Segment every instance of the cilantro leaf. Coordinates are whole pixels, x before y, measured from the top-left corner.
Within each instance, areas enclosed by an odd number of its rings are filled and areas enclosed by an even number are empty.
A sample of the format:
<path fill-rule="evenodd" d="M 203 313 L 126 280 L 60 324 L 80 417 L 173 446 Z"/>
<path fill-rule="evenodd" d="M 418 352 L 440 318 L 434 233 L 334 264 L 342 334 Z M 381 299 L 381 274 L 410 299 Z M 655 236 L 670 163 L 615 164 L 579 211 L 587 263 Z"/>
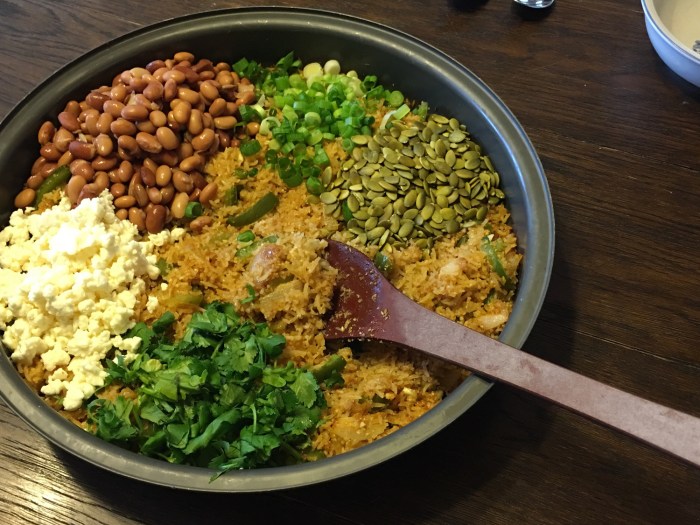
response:
<path fill-rule="evenodd" d="M 317 401 L 317 392 L 319 388 L 318 384 L 312 374 L 308 372 L 302 372 L 298 374 L 297 373 L 295 381 L 289 386 L 296 395 L 300 402 L 307 408 L 312 407 Z"/>

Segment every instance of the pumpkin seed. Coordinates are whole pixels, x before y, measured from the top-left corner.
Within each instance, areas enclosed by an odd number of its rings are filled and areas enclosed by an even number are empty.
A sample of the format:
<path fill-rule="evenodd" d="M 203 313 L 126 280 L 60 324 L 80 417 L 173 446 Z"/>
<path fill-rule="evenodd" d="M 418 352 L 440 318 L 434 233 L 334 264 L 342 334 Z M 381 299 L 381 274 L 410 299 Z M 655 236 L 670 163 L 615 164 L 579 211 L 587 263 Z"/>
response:
<path fill-rule="evenodd" d="M 351 137 L 352 142 L 357 145 L 367 145 L 371 137 L 364 135 L 356 135 Z"/>
<path fill-rule="evenodd" d="M 420 214 L 420 210 L 416 208 L 412 208 L 405 211 L 402 215 L 403 219 L 410 220 L 414 220 Z"/>
<path fill-rule="evenodd" d="M 447 221 L 455 219 L 457 215 L 457 213 L 454 208 L 450 208 L 444 207 L 439 210 L 439 212 L 443 219 Z"/>
<path fill-rule="evenodd" d="M 374 240 L 379 238 L 385 233 L 386 229 L 386 228 L 379 226 L 376 227 L 367 232 L 367 236 L 368 240 Z"/>
<path fill-rule="evenodd" d="M 349 210 L 354 213 L 358 211 L 360 206 L 359 202 L 356 196 L 354 195 L 350 195 L 347 199 L 347 205 Z"/>
<path fill-rule="evenodd" d="M 390 219 L 390 221 L 389 230 L 393 233 L 397 233 L 399 230 L 401 225 L 399 216 L 397 214 L 393 214 Z"/>
<path fill-rule="evenodd" d="M 399 237 L 404 239 L 409 237 L 411 234 L 414 228 L 414 224 L 411 222 L 407 222 L 403 224 L 402 224 L 398 230 L 397 234 Z"/>
<path fill-rule="evenodd" d="M 457 130 L 453 131 L 452 131 L 448 137 L 448 140 L 452 143 L 460 143 L 466 138 L 466 134 L 461 131 Z"/>
<path fill-rule="evenodd" d="M 319 195 L 319 197 L 320 201 L 324 204 L 329 205 L 331 205 L 337 202 L 337 196 L 331 192 L 324 192 Z"/>
<path fill-rule="evenodd" d="M 472 141 L 465 127 L 456 119 L 434 114 L 425 121 L 413 122 L 394 121 L 390 128 L 377 130 L 372 136 L 362 134 L 351 137 L 354 147 L 349 158 L 343 162 L 335 175 L 328 166 L 320 177 L 325 190 L 316 200 L 322 203 L 326 212 L 342 221 L 343 210 L 353 215 L 347 223 L 347 234 L 361 243 L 369 243 L 391 251 L 391 246 L 405 245 L 409 241 L 428 248 L 432 247 L 435 236 L 454 233 L 471 223 L 484 220 L 490 206 L 499 203 L 504 197 L 500 184 L 500 178 L 488 156 L 482 155 L 480 146 Z"/>
<path fill-rule="evenodd" d="M 391 202 L 390 199 L 384 196 L 380 196 L 375 198 L 371 201 L 372 206 L 384 208 Z"/>
<path fill-rule="evenodd" d="M 419 191 L 417 195 L 415 204 L 416 208 L 420 210 L 424 207 L 426 200 L 426 196 L 424 192 L 423 191 Z"/>
<path fill-rule="evenodd" d="M 465 168 L 470 170 L 474 170 L 480 167 L 481 162 L 479 158 L 474 158 L 472 159 L 468 159 L 470 160 L 465 159 Z"/>
<path fill-rule="evenodd" d="M 460 228 L 459 223 L 454 219 L 450 219 L 445 223 L 444 227 L 445 231 L 449 234 L 456 233 Z"/>

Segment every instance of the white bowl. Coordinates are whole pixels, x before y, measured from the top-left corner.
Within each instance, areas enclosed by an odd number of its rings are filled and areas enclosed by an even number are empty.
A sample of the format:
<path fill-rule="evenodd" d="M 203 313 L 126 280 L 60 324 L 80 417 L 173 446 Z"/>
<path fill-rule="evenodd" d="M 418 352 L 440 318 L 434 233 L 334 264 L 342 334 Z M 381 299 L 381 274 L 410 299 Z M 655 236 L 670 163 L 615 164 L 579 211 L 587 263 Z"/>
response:
<path fill-rule="evenodd" d="M 662 60 L 676 73 L 689 82 L 700 87 L 700 0 L 642 0 L 642 5 L 645 15 L 646 27 L 649 37 L 654 48 Z"/>

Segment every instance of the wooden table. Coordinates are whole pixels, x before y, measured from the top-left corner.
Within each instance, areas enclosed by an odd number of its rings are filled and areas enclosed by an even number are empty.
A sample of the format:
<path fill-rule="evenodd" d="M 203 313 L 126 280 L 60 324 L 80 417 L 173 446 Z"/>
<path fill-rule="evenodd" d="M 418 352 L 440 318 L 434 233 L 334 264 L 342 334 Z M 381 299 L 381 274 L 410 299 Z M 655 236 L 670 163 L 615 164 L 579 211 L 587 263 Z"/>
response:
<path fill-rule="evenodd" d="M 426 41 L 456 58 L 492 87 L 518 118 L 540 154 L 550 185 L 557 223 L 557 246 L 552 280 L 543 310 L 524 349 L 576 371 L 700 417 L 700 167 L 700 91 L 673 74 L 656 55 L 646 36 L 642 9 L 638 0 L 559 1 L 547 18 L 525 21 L 504 1 L 417 1 L 340 0 L 279 2 L 285 5 L 327 8 L 390 25 Z M 134 482 L 100 470 L 49 445 L 0 403 L 0 522 L 4 524 L 67 524 L 314 523 L 365 524 L 404 523 L 626 523 L 682 524 L 700 522 L 700 471 L 632 440 L 513 389 L 499 385 L 446 430 L 399 457 L 364 472 L 321 485 L 275 493 L 214 495 L 176 491 Z M 245 5 L 235 1 L 213 1 L 0 0 L 0 117 L 52 71 L 88 50 L 147 23 L 202 10 Z"/>

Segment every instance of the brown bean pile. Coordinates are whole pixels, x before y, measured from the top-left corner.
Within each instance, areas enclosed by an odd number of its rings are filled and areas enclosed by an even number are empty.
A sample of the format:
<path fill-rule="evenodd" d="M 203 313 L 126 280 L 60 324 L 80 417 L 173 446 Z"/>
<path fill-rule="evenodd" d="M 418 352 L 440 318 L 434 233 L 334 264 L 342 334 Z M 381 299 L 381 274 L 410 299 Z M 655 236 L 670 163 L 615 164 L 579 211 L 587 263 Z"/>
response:
<path fill-rule="evenodd" d="M 238 126 L 239 106 L 255 100 L 254 87 L 247 78 L 240 78 L 226 62 L 215 63 L 206 59 L 196 60 L 193 54 L 183 51 L 175 54 L 172 59 L 151 61 L 145 68 L 135 67 L 115 76 L 110 87 L 105 85 L 91 91 L 83 101 L 70 100 L 59 115 L 57 124 L 46 120 L 38 131 L 39 155 L 24 188 L 15 198 L 15 206 L 21 208 L 33 205 L 38 187 L 59 166 L 68 165 L 72 174 L 64 190 L 75 206 L 83 199 L 97 196 L 107 188 L 113 196 L 118 217 L 132 221 L 141 231 L 156 233 L 174 219 L 182 219 L 188 203 L 197 201 L 206 207 L 219 191 L 215 182 L 208 183 L 200 171 L 209 156 L 257 132 L 256 125 Z M 190 229 L 199 230 L 211 222 L 210 216 L 202 215 L 190 223 Z"/>

